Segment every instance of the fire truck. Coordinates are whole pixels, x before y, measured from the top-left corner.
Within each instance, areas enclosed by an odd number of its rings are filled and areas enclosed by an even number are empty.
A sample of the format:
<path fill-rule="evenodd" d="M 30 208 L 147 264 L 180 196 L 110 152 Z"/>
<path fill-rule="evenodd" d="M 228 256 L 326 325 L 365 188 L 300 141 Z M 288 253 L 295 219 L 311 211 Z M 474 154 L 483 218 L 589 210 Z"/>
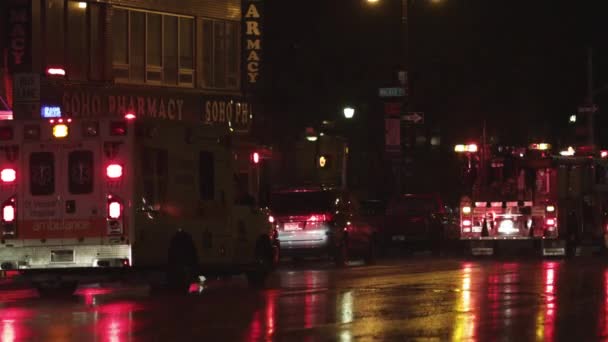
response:
<path fill-rule="evenodd" d="M 235 148 L 228 129 L 151 118 L 139 119 L 128 113 L 124 118 L 92 120 L 61 118 L 44 121 L 0 121 L 0 202 L 2 206 L 0 226 L 0 266 L 2 270 L 16 270 L 35 279 L 60 276 L 68 280 L 70 276 L 94 271 L 159 269 L 166 270 L 170 283 L 183 284 L 207 272 L 246 273 L 250 282 L 261 283 L 277 261 L 276 235 L 265 212 L 257 208 L 239 175 L 257 166 L 259 154 L 244 155 Z"/>
<path fill-rule="evenodd" d="M 462 197 L 460 205 L 460 238 L 470 244 L 470 250 L 473 255 L 493 255 L 496 249 L 539 247 L 543 256 L 562 256 L 566 254 L 566 243 L 561 218 L 557 183 L 558 177 L 558 170 L 550 153 L 548 144 L 534 144 L 526 148 L 502 147 L 498 149 L 488 145 L 485 149 L 478 150 L 475 144 L 457 146 L 456 151 L 466 154 L 465 178 L 468 182 L 468 193 Z"/>

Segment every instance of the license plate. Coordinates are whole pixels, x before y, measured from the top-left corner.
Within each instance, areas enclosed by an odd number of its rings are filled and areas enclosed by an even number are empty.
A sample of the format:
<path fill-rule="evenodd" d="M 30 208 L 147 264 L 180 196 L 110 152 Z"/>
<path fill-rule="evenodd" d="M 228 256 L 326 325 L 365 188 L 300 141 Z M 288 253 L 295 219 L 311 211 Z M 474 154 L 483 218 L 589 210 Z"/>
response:
<path fill-rule="evenodd" d="M 401 235 L 396 235 L 398 236 L 393 236 L 392 239 L 394 241 L 405 241 L 405 236 Z"/>
<path fill-rule="evenodd" d="M 284 230 L 287 231 L 300 230 L 302 229 L 299 224 L 300 223 L 285 223 L 284 226 Z"/>

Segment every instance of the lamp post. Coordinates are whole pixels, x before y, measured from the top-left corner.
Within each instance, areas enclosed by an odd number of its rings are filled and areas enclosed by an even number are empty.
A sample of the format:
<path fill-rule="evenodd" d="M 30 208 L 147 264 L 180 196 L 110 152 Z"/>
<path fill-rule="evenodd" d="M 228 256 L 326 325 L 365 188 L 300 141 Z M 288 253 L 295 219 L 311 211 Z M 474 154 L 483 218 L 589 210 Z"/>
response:
<path fill-rule="evenodd" d="M 343 114 L 346 119 L 351 119 L 353 118 L 355 113 L 355 109 L 349 106 L 343 108 Z"/>

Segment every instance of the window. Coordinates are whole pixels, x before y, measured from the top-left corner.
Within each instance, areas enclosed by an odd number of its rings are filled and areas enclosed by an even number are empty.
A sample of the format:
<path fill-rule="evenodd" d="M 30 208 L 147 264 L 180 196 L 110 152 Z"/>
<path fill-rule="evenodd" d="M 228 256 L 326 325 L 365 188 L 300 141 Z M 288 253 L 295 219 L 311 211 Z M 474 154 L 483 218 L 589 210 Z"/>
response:
<path fill-rule="evenodd" d="M 206 87 L 215 88 L 223 88 L 234 89 L 239 87 L 240 79 L 239 66 L 240 58 L 239 27 L 238 23 L 226 21 L 203 20 L 203 69 L 204 83 Z"/>
<path fill-rule="evenodd" d="M 273 212 L 280 215 L 293 215 L 309 213 L 313 212 L 318 213 L 333 212 L 336 204 L 337 193 L 332 191 L 302 191 L 300 192 L 279 192 L 271 194 L 270 205 L 273 209 Z"/>
<path fill-rule="evenodd" d="M 129 61 L 130 69 L 130 80 L 137 82 L 144 82 L 145 58 L 145 33 L 146 35 L 145 20 L 146 14 L 142 12 L 131 11 L 129 12 L 130 34 L 129 41 L 130 57 Z"/>
<path fill-rule="evenodd" d="M 112 23 L 114 50 L 113 68 L 115 80 L 121 82 L 175 85 L 190 87 L 194 87 L 194 70 L 195 66 L 194 45 L 195 37 L 194 18 L 181 16 L 115 8 Z"/>
<path fill-rule="evenodd" d="M 88 4 L 90 19 L 90 28 L 89 32 L 90 46 L 90 55 L 89 73 L 91 80 L 99 81 L 104 79 L 104 51 L 105 53 L 104 44 L 105 39 L 104 36 L 104 27 L 102 26 L 104 22 L 105 9 L 103 9 L 101 4 L 89 3 Z"/>
<path fill-rule="evenodd" d="M 178 42 L 175 38 L 178 34 L 178 22 L 177 17 L 169 16 L 163 16 L 164 28 L 164 42 L 163 55 L 164 59 L 163 72 L 163 79 L 165 84 L 176 85 L 178 76 Z"/>
<path fill-rule="evenodd" d="M 88 59 L 87 32 L 87 13 L 86 8 L 84 9 L 79 7 L 77 1 L 70 1 L 67 3 L 68 7 L 68 26 L 67 45 L 68 49 L 67 60 L 67 77 L 71 80 L 77 80 L 82 81 L 87 79 Z"/>
<path fill-rule="evenodd" d="M 200 152 L 199 157 L 199 182 L 200 200 L 213 200 L 215 191 L 214 186 L 215 179 L 214 174 L 214 158 L 212 152 Z"/>
<path fill-rule="evenodd" d="M 88 2 L 86 6 L 82 6 L 79 1 L 49 0 L 42 0 L 41 16 L 44 18 L 41 29 L 45 53 L 43 57 L 44 68 L 51 67 L 60 67 L 66 70 L 66 79 L 78 81 L 85 81 L 89 79 L 99 81 L 104 80 L 105 59 L 107 58 L 105 45 L 106 19 L 106 4 Z M 126 64 L 127 60 L 126 51 L 126 41 L 114 40 L 114 60 Z M 127 19 L 125 11 L 116 13 L 114 18 L 117 30 L 123 22 L 123 29 L 126 28 Z"/>
<path fill-rule="evenodd" d="M 52 195 L 55 191 L 55 177 L 54 172 L 55 162 L 53 153 L 49 152 L 37 152 L 31 154 L 29 162 L 30 168 L 29 172 L 30 174 L 30 191 L 32 195 L 37 196 Z"/>
<path fill-rule="evenodd" d="M 94 168 L 93 151 L 80 150 L 70 152 L 68 156 L 68 168 L 69 172 L 68 179 L 68 189 L 71 194 L 88 194 L 93 192 L 94 182 Z"/>
<path fill-rule="evenodd" d="M 128 71 L 128 12 L 124 10 L 117 9 L 113 11 L 112 24 L 113 38 L 112 36 L 113 46 L 113 61 L 115 78 L 120 79 L 128 79 L 129 74 Z"/>
<path fill-rule="evenodd" d="M 158 14 L 149 14 L 147 24 L 147 51 L 146 56 L 147 60 L 146 73 L 146 80 L 149 82 L 155 82 L 160 83 L 162 78 L 161 74 L 162 66 L 162 16 Z"/>
<path fill-rule="evenodd" d="M 168 154 L 166 150 L 150 148 L 145 148 L 144 150 L 142 162 L 142 168 L 145 172 L 143 174 L 144 195 L 148 203 L 158 204 L 165 201 L 167 193 L 168 175 Z"/>
<path fill-rule="evenodd" d="M 64 56 L 64 42 L 65 38 L 63 34 L 57 34 L 64 32 L 64 0 L 46 0 L 45 25 L 45 53 L 47 66 L 64 66 L 65 61 Z"/>

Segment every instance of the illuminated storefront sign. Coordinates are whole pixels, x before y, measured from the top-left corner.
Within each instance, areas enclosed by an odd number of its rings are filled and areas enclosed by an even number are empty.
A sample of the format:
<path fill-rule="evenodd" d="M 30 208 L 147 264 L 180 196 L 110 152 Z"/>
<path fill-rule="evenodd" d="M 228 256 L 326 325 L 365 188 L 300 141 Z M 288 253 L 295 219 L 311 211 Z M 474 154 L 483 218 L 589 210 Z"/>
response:
<path fill-rule="evenodd" d="M 57 106 L 42 106 L 41 109 L 41 116 L 44 118 L 58 118 L 62 116 L 61 107 Z"/>
<path fill-rule="evenodd" d="M 262 1 L 258 0 L 249 0 L 243 2 L 244 44 L 246 79 L 246 84 L 250 86 L 256 85 L 259 81 L 262 55 Z"/>

